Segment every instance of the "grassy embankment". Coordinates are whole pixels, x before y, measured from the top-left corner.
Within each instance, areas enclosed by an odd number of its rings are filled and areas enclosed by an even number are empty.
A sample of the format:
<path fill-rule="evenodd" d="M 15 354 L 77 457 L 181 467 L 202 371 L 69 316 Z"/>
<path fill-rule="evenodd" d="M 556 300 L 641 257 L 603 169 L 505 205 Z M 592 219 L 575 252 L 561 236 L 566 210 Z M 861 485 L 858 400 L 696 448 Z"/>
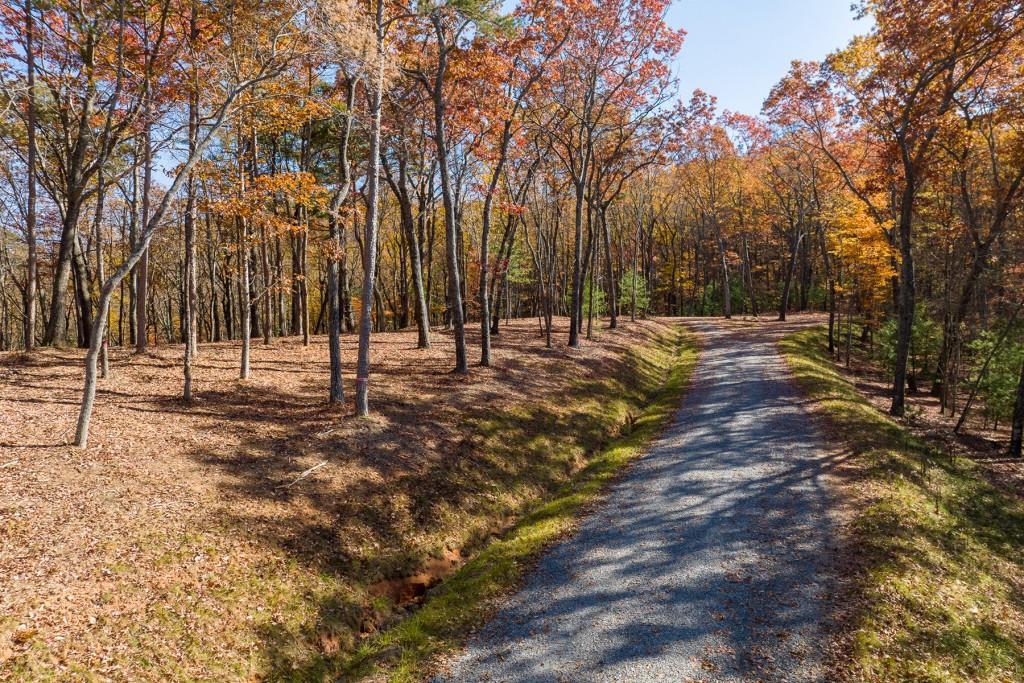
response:
<path fill-rule="evenodd" d="M 818 329 L 792 334 L 780 345 L 797 380 L 850 450 L 854 481 L 844 488 L 853 497 L 849 555 L 849 602 L 855 606 L 846 626 L 849 661 L 841 665 L 850 679 L 860 681 L 1024 681 L 1024 503 L 994 490 L 974 464 L 961 458 L 951 463 L 948 457 L 910 435 L 907 430 L 869 404 L 837 371 L 826 351 L 823 331 Z"/>
<path fill-rule="evenodd" d="M 590 428 L 583 444 L 570 423 L 552 424 L 547 436 L 553 449 L 589 450 L 586 466 L 518 522 L 509 532 L 489 545 L 439 587 L 411 617 L 362 645 L 341 667 L 346 679 L 358 680 L 371 676 L 397 682 L 419 680 L 439 655 L 458 647 L 470 630 L 481 623 L 493 608 L 496 600 L 513 589 L 543 549 L 572 530 L 580 516 L 629 462 L 636 458 L 674 414 L 699 354 L 694 336 L 680 331 L 676 337 L 663 337 L 654 344 L 632 352 L 628 365 L 635 374 L 631 381 L 612 377 L 578 387 L 584 413 L 600 415 L 600 429 Z M 508 417 L 499 415 L 479 427 L 491 436 L 506 438 L 508 430 Z M 609 440 L 615 430 L 620 435 Z"/>

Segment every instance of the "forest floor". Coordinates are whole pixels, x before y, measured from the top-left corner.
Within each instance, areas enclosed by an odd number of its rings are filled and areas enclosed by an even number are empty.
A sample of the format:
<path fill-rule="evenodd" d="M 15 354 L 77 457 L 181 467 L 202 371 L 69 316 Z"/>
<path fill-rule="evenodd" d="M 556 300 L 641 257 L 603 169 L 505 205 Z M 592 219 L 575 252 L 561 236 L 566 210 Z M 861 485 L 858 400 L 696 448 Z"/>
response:
<path fill-rule="evenodd" d="M 353 419 L 351 404 L 339 409 L 327 405 L 327 341 L 317 336 L 307 348 L 296 338 L 277 339 L 268 348 L 254 341 L 251 380 L 237 380 L 239 343 L 203 344 L 196 365 L 196 398 L 192 406 L 180 402 L 181 347 L 161 346 L 144 355 L 113 350 L 110 378 L 101 381 L 88 450 L 69 447 L 80 394 L 81 352 L 73 350 L 0 355 L 0 679 L 175 680 L 316 680 L 370 636 L 406 616 L 420 596 L 588 464 L 588 458 L 632 421 L 680 362 L 680 332 L 672 321 L 627 322 L 619 331 L 600 330 L 577 351 L 563 347 L 568 321 L 558 319 L 558 347 L 546 350 L 535 320 L 512 321 L 495 340 L 493 368 L 472 368 L 469 377 L 453 375 L 451 336 L 435 332 L 433 349 L 415 349 L 415 331 L 374 335 L 371 419 Z M 343 337 L 346 388 L 350 390 L 356 339 Z"/>
<path fill-rule="evenodd" d="M 929 383 L 921 380 L 918 391 L 906 393 L 906 417 L 900 422 L 915 435 L 952 456 L 969 458 L 979 464 L 989 480 L 1003 490 L 1024 498 L 1024 461 L 1006 457 L 1010 436 L 1009 424 L 996 425 L 984 418 L 982 401 L 977 397 L 959 434 L 953 431 L 970 388 L 967 382 L 962 385 L 955 416 L 942 411 L 939 398 L 931 393 Z M 892 395 L 891 378 L 860 343 L 855 343 L 851 353 L 849 368 L 845 364 L 845 355 L 841 355 L 839 370 L 870 403 L 882 412 L 888 412 Z"/>

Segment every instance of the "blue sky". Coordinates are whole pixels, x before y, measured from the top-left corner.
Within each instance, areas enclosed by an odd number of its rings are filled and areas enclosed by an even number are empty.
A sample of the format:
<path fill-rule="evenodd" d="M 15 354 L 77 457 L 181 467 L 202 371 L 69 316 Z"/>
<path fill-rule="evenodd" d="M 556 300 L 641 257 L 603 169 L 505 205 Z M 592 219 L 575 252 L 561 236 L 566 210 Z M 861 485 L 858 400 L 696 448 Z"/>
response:
<path fill-rule="evenodd" d="M 720 108 L 753 115 L 758 113 L 771 88 L 787 71 L 792 59 L 817 60 L 847 43 L 852 36 L 865 32 L 871 27 L 866 20 L 856 21 L 850 9 L 851 0 L 677 0 L 669 10 L 668 21 L 674 27 L 682 27 L 688 32 L 677 65 L 681 95 L 687 100 L 694 89 L 699 88 L 717 97 Z"/>

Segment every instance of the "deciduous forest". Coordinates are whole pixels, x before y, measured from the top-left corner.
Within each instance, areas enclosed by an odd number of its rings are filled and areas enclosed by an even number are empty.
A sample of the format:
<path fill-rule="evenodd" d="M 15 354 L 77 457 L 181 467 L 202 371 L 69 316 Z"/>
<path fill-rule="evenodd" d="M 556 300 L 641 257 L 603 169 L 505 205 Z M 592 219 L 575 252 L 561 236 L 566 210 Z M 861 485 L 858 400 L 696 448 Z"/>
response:
<path fill-rule="evenodd" d="M 8 0 L 0 6 L 0 476 L 15 490 L 22 465 L 53 451 L 46 469 L 97 467 L 90 492 L 129 471 L 156 491 L 193 479 L 219 502 L 217 519 L 160 536 L 112 517 L 105 532 L 131 539 L 102 561 L 103 582 L 129 581 L 120 568 L 239 556 L 221 568 L 201 617 L 191 623 L 178 608 L 188 588 L 163 598 L 171 607 L 154 618 L 149 607 L 118 605 L 116 614 L 74 628 L 107 634 L 35 650 L 38 635 L 55 626 L 61 612 L 11 588 L 9 624 L 0 612 L 0 678 L 28 680 L 71 670 L 122 679 L 330 679 L 363 674 L 369 641 L 375 662 L 404 676 L 437 648 L 435 631 L 396 654 L 373 639 L 418 611 L 424 594 L 577 474 L 623 424 L 633 425 L 684 356 L 714 350 L 715 337 L 696 343 L 667 319 L 810 320 L 821 326 L 830 369 L 875 373 L 875 402 L 901 424 L 913 424 L 927 400 L 946 429 L 981 434 L 1009 461 L 1021 459 L 1024 440 L 1024 3 L 1015 0 L 857 0 L 866 31 L 819 61 L 793 61 L 755 116 L 721 108 L 712 92 L 680 92 L 675 64 L 687 34 L 666 21 L 670 0 Z M 26 576 L 48 533 L 25 520 L 33 506 L 0 499 L 7 570 Z M 265 590 L 279 591 L 250 636 L 210 635 L 250 619 Z M 84 474 L 30 475 L 31 486 L 53 496 Z M 65 532 L 111 500 L 78 510 L 71 503 L 50 521 Z M 74 563 L 107 540 L 61 540 L 63 562 Z M 152 623 L 119 647 L 112 633 L 126 624 Z M 140 596 L 180 580 L 161 569 Z M 144 433 L 156 418 L 171 426 L 161 441 Z M 474 623 L 478 616 L 444 613 L 445 625 Z M 30 610 L 49 613 L 50 627 L 31 625 Z M 80 599 L 97 604 L 111 600 L 101 587 Z M 887 680 L 893 669 L 866 670 L 865 679 Z M 183 581 L 191 587 L 209 579 L 198 568 Z M 230 443 L 199 446 L 230 428 Z"/>
<path fill-rule="evenodd" d="M 864 339 L 878 337 L 893 375 L 892 414 L 903 414 L 905 389 L 931 378 L 951 411 L 975 357 L 996 357 L 986 389 L 993 420 L 1013 420 L 1012 375 L 1021 353 L 1015 311 L 1022 259 L 1018 212 L 1024 180 L 1020 134 L 1024 118 L 1016 3 L 924 3 L 921 16 L 906 2 L 865 2 L 876 28 L 819 63 L 796 63 L 772 92 L 759 119 L 718 110 L 713 96 L 699 91 L 679 100 L 669 66 L 686 35 L 664 24 L 665 2 L 524 3 L 510 11 L 497 3 L 365 7 L 342 3 L 31 3 L 4 7 L 3 288 L 0 349 L 72 345 L 87 348 L 85 389 L 76 442 L 87 444 L 89 414 L 109 346 L 184 345 L 182 397 L 192 396 L 192 359 L 200 342 L 240 339 L 239 376 L 248 377 L 251 355 L 281 336 L 331 335 L 331 401 L 343 401 L 347 378 L 360 415 L 369 413 L 373 333 L 416 326 L 419 347 L 430 346 L 432 326 L 454 334 L 454 372 L 490 363 L 490 341 L 504 317 L 537 317 L 550 344 L 553 316 L 568 316 L 570 348 L 600 324 L 615 328 L 622 316 L 770 314 L 827 310 L 831 343 L 840 345 L 853 320 Z M 358 376 L 343 378 L 338 366 L 337 337 L 359 334 Z M 466 325 L 480 327 L 477 349 L 466 346 Z"/>

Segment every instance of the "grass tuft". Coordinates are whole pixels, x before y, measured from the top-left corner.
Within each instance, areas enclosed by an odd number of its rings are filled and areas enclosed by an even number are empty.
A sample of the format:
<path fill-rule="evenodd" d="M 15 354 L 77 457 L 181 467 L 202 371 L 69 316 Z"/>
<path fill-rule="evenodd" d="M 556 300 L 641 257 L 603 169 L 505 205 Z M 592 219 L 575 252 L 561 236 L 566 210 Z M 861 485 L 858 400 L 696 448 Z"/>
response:
<path fill-rule="evenodd" d="M 825 350 L 824 331 L 817 329 L 792 334 L 779 344 L 791 369 L 810 399 L 820 406 L 831 427 L 852 450 L 858 499 L 851 530 L 851 603 L 858 606 L 848 622 L 851 662 L 847 677 L 853 681 L 996 682 L 1024 681 L 1024 503 L 993 488 L 974 464 L 963 459 L 953 462 L 874 408 L 838 372 Z"/>

